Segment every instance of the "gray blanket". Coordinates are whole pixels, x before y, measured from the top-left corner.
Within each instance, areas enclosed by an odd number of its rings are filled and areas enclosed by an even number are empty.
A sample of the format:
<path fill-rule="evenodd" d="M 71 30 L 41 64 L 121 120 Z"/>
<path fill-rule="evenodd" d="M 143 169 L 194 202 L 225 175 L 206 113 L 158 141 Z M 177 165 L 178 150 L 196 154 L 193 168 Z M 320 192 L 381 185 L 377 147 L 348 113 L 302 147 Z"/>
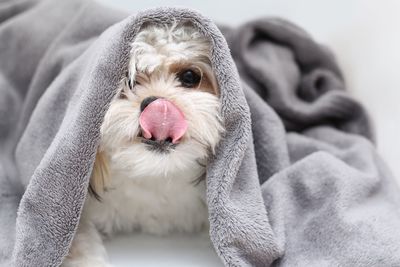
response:
<path fill-rule="evenodd" d="M 207 169 L 207 196 L 210 226 L 210 236 L 216 251 L 226 266 L 400 266 L 400 190 L 371 143 L 372 132 L 363 108 L 346 94 L 342 75 L 333 57 L 327 49 L 317 44 L 303 31 L 294 25 L 279 19 L 256 20 L 237 28 L 220 27 L 226 38 L 210 20 L 193 11 L 168 8 L 145 11 L 132 16 L 82 0 L 37 2 L 28 0 L 8 0 L 0 2 L 0 266 L 59 266 L 71 243 L 88 189 L 88 182 L 99 138 L 99 129 L 108 104 L 115 93 L 120 79 L 125 73 L 131 42 L 141 25 L 146 22 L 165 23 L 174 19 L 192 21 L 212 42 L 212 62 L 221 92 L 222 113 L 227 131 Z"/>

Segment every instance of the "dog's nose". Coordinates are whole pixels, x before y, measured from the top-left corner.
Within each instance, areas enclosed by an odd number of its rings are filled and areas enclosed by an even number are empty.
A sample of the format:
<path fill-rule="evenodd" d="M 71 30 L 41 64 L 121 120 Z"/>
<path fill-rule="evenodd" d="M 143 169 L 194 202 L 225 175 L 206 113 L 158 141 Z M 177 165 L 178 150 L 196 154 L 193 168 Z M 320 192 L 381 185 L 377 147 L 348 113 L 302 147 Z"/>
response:
<path fill-rule="evenodd" d="M 143 111 L 149 104 L 158 99 L 159 98 L 155 96 L 151 96 L 146 98 L 141 102 L 140 109 L 142 113 Z"/>

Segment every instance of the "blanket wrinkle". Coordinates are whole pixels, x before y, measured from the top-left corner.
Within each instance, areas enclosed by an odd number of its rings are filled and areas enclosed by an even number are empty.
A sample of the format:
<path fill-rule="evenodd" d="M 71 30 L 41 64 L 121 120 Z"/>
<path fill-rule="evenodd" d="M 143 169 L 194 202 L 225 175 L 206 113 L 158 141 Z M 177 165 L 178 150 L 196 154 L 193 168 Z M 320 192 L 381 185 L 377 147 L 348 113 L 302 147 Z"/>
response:
<path fill-rule="evenodd" d="M 303 29 L 283 19 L 273 18 L 256 19 L 234 28 L 226 25 L 217 26 L 209 19 L 194 11 L 183 8 L 156 8 L 129 15 L 88 0 L 53 1 L 49 0 L 5 0 L 0 3 L 0 266 L 60 266 L 69 249 L 79 221 L 99 140 L 99 129 L 108 106 L 125 73 L 132 41 L 142 26 L 149 23 L 164 24 L 175 21 L 191 23 L 211 41 L 211 61 L 220 90 L 221 113 L 227 131 L 207 165 L 207 202 L 210 226 L 210 238 L 216 252 L 225 266 L 400 266 L 400 191 L 390 171 L 378 154 L 373 143 L 373 129 L 363 106 L 348 95 L 343 76 L 333 54 L 324 46 L 317 43 Z"/>
<path fill-rule="evenodd" d="M 328 122 L 343 130 L 356 133 L 373 139 L 373 133 L 369 124 L 368 116 L 362 106 L 352 99 L 345 93 L 341 93 L 345 88 L 343 76 L 332 54 L 327 48 L 316 43 L 306 34 L 296 26 L 289 22 L 279 19 L 260 19 L 249 22 L 239 27 L 233 34 L 229 34 L 229 29 L 224 29 L 224 33 L 227 37 L 235 62 L 238 67 L 241 77 L 273 107 L 280 116 L 289 131 L 300 131 L 308 127 Z"/>

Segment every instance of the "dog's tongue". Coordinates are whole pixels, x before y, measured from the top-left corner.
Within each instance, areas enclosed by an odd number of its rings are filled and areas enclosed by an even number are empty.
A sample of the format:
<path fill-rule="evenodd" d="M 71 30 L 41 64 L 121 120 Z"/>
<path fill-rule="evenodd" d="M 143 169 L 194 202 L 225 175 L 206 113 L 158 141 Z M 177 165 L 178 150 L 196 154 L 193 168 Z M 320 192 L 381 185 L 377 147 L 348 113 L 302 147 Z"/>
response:
<path fill-rule="evenodd" d="M 149 104 L 142 112 L 140 116 L 139 121 L 142 131 L 143 137 L 147 139 L 155 138 L 156 140 L 161 141 L 171 138 L 174 144 L 178 143 L 180 139 L 186 131 L 187 127 L 187 123 L 181 110 L 168 100 L 162 99 L 157 99 Z"/>

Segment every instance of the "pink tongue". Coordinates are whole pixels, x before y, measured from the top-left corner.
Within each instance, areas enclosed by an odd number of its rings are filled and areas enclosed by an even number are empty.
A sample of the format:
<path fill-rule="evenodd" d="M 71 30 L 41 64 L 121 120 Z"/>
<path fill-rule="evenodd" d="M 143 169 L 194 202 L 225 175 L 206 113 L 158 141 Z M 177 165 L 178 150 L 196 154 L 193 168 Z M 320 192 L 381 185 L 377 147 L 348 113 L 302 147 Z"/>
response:
<path fill-rule="evenodd" d="M 143 137 L 147 139 L 155 138 L 156 140 L 161 141 L 171 138 L 174 144 L 178 143 L 180 139 L 186 131 L 187 127 L 187 123 L 181 110 L 169 101 L 164 99 L 157 99 L 149 104 L 142 112 L 139 119 L 139 122 L 142 129 Z"/>

